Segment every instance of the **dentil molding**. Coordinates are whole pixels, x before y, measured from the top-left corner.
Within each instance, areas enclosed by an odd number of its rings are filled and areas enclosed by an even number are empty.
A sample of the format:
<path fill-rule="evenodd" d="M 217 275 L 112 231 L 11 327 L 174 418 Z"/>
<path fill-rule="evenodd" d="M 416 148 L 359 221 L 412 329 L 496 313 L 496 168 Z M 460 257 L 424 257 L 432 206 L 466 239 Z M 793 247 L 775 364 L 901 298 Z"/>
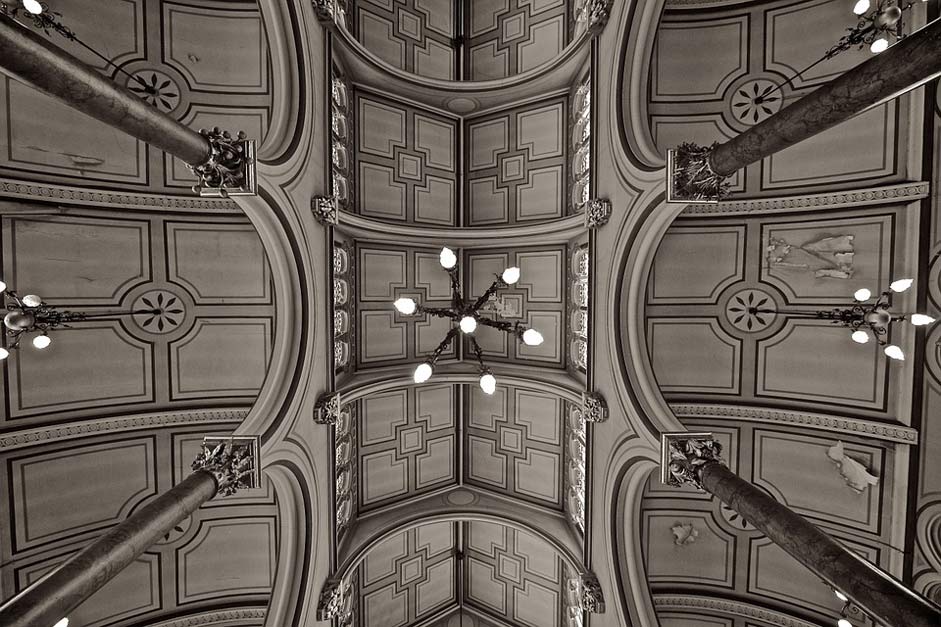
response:
<path fill-rule="evenodd" d="M 817 627 L 817 625 L 782 613 L 746 603 L 714 598 L 689 595 L 654 595 L 653 602 L 658 611 L 669 610 L 709 610 L 723 614 L 760 620 L 769 624 L 782 627 Z"/>
<path fill-rule="evenodd" d="M 215 625 L 224 625 L 228 626 L 236 623 L 240 624 L 244 621 L 248 624 L 256 624 L 264 620 L 266 613 L 266 608 L 241 608 L 237 609 L 212 611 L 184 617 L 172 619 L 154 624 L 150 627 L 197 627 Z"/>

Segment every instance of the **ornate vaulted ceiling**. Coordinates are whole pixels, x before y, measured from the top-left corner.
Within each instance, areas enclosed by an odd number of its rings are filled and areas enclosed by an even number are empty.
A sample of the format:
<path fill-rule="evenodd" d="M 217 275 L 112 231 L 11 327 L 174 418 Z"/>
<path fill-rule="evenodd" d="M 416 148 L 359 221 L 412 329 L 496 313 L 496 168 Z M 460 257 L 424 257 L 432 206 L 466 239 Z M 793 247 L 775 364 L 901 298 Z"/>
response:
<path fill-rule="evenodd" d="M 696 491 L 666 489 L 655 473 L 659 431 L 713 431 L 733 470 L 920 592 L 941 599 L 938 407 L 941 403 L 940 332 L 893 331 L 910 360 L 891 364 L 875 344 L 854 345 L 845 330 L 819 321 L 743 315 L 741 303 L 763 302 L 782 310 L 840 307 L 859 286 L 876 290 L 903 274 L 917 282 L 895 305 L 937 313 L 940 299 L 935 149 L 941 115 L 936 98 L 916 90 L 737 173 L 729 202 L 683 206 L 663 203 L 663 152 L 682 141 L 723 142 L 867 57 L 852 50 L 786 84 L 853 23 L 846 0 L 787 2 L 615 1 L 605 30 L 588 28 L 599 3 L 556 0 L 359 0 L 334 4 L 286 1 L 64 0 L 54 7 L 83 40 L 153 87 L 152 104 L 188 126 L 244 130 L 261 145 L 259 197 L 208 201 L 189 195 L 190 174 L 180 162 L 4 77 L 0 85 L 0 277 L 14 288 L 82 312 L 134 307 L 145 298 L 176 299 L 181 313 L 160 322 L 143 317 L 59 329 L 46 353 L 26 347 L 5 361 L 0 410 L 0 598 L 7 599 L 185 476 L 203 435 L 261 435 L 263 486 L 206 504 L 69 616 L 78 627 L 313 626 L 332 582 L 347 588 L 351 624 L 361 627 L 809 627 L 832 624 L 840 608 L 830 590 L 722 503 Z M 493 396 L 482 393 L 471 345 L 463 340 L 445 351 L 430 382 L 414 386 L 410 373 L 450 327 L 438 318 L 398 314 L 391 301 L 406 296 L 432 306 L 448 305 L 451 285 L 437 258 L 443 244 L 456 249 L 465 298 L 480 295 L 503 267 L 520 266 L 523 278 L 486 307 L 488 315 L 537 327 L 546 341 L 534 348 L 482 328 L 476 336 L 499 382 Z M 597 576 L 604 613 L 578 608 L 588 575 Z M 56 42 L 122 84 L 134 81 L 73 44 Z M 592 199 L 610 200 L 611 221 L 592 221 Z M 607 421 L 592 424 L 589 408 L 597 396 L 607 400 Z M 338 396 L 335 426 L 320 425 L 330 393 Z M 758 106 L 749 95 L 779 86 L 778 98 Z M 338 213 L 325 216 L 315 197 L 333 197 Z M 938 13 L 918 6 L 907 29 Z"/>

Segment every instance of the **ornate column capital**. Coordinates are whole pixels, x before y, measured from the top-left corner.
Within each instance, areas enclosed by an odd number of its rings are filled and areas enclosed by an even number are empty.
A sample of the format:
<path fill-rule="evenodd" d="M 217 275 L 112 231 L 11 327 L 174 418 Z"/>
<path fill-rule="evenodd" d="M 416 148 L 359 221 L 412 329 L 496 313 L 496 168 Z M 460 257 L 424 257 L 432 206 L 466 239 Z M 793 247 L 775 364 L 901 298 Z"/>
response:
<path fill-rule="evenodd" d="M 708 147 L 702 147 L 694 143 L 686 142 L 668 152 L 667 175 L 667 202 L 685 203 L 689 202 L 704 203 L 717 203 L 728 193 L 729 185 L 727 178 L 716 173 L 711 166 L 710 157 L 719 145 L 717 141 Z"/>
<path fill-rule="evenodd" d="M 319 424 L 328 425 L 336 425 L 341 413 L 340 393 L 324 393 L 317 400 L 314 407 L 314 421 Z"/>
<path fill-rule="evenodd" d="M 338 620 L 340 627 L 344 627 L 350 623 L 351 615 L 351 600 L 349 590 L 349 584 L 343 580 L 330 579 L 325 582 L 319 598 L 316 615 L 316 621 Z"/>
<path fill-rule="evenodd" d="M 236 137 L 218 127 L 208 130 L 203 128 L 198 132 L 207 140 L 209 147 L 209 156 L 202 164 L 186 166 L 197 176 L 197 183 L 191 189 L 201 197 L 222 197 L 252 195 L 257 194 L 255 155 L 255 141 L 247 139 L 244 131 L 239 131 Z"/>
<path fill-rule="evenodd" d="M 606 199 L 590 199 L 586 205 L 585 212 L 585 226 L 590 229 L 604 226 L 609 220 L 612 214 L 612 205 L 610 201 Z"/>
<path fill-rule="evenodd" d="M 581 607 L 584 612 L 600 614 L 605 612 L 605 603 L 603 593 L 599 582 L 596 576 L 592 573 L 584 573 L 581 578 Z"/>
<path fill-rule="evenodd" d="M 334 0 L 313 0 L 312 4 L 314 12 L 318 19 L 323 22 L 330 22 L 334 21 Z"/>
<path fill-rule="evenodd" d="M 679 432 L 679 433 L 661 433 L 661 479 L 664 484 L 674 487 L 680 487 L 684 485 L 691 485 L 702 490 L 701 480 L 701 472 L 704 466 L 711 463 L 724 463 L 721 457 L 721 444 L 714 439 L 712 433 Z"/>
<path fill-rule="evenodd" d="M 606 421 L 608 416 L 608 408 L 605 400 L 600 394 L 593 392 L 583 392 L 582 413 L 583 419 L 587 422 L 598 423 Z"/>
<path fill-rule="evenodd" d="M 317 221 L 326 226 L 329 226 L 338 224 L 339 207 L 335 197 L 319 196 L 315 196 L 311 202 L 311 208 Z"/>
<path fill-rule="evenodd" d="M 587 4 L 584 10 L 587 17 L 587 25 L 588 29 L 592 34 L 597 35 L 605 28 L 610 16 L 611 0 L 586 0 Z"/>
<path fill-rule="evenodd" d="M 204 470 L 214 475 L 217 483 L 217 495 L 230 496 L 240 489 L 256 488 L 260 486 L 260 467 L 258 463 L 259 437 L 234 437 L 205 437 L 202 443 L 202 449 L 192 463 L 193 471 Z"/>

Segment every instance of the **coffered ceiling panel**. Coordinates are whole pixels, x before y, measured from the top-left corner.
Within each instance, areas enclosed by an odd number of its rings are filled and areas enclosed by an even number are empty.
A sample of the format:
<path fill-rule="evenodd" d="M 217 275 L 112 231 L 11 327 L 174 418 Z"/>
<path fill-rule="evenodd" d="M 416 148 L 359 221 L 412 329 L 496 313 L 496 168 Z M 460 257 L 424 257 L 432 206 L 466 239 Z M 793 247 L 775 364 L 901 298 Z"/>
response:
<path fill-rule="evenodd" d="M 822 56 L 856 21 L 843 0 L 811 0 L 796 4 L 783 0 L 700 11 L 691 6 L 684 9 L 667 7 L 660 24 L 650 72 L 648 107 L 652 136 L 662 153 L 688 140 L 706 146 L 729 139 L 866 59 L 871 53 L 853 49 L 801 73 Z M 844 188 L 903 180 L 907 177 L 909 100 L 905 97 L 871 110 L 738 172 L 731 180 L 731 191 L 749 195 L 801 193 L 806 190 Z"/>
<path fill-rule="evenodd" d="M 732 469 L 878 566 L 890 570 L 897 568 L 905 515 L 892 505 L 897 493 L 893 487 L 904 466 L 896 467 L 897 445 L 855 436 L 803 430 L 800 426 L 755 424 L 736 421 L 709 422 L 688 419 L 683 422 L 693 431 L 715 431 Z M 806 569 L 720 501 L 690 489 L 678 490 L 662 486 L 658 476 L 651 476 L 645 489 L 641 517 L 642 543 L 648 578 L 654 594 L 721 596 L 768 608 L 784 603 L 791 614 L 817 624 L 828 624 L 842 607 L 827 585 L 809 574 Z M 871 624 L 856 617 L 854 624 Z"/>
<path fill-rule="evenodd" d="M 0 451 L 0 582 L 3 599 L 11 597 L 189 474 L 191 465 L 204 435 L 227 435 L 232 426 L 208 421 L 198 426 L 94 434 L 77 442 L 55 441 L 47 432 L 45 444 Z M 236 496 L 215 498 L 187 518 L 69 616 L 73 623 L 88 627 L 153 624 L 166 615 L 194 613 L 238 603 L 248 607 L 265 608 L 274 581 L 277 515 L 272 486 L 265 480 L 260 488 L 239 492 Z"/>
<path fill-rule="evenodd" d="M 825 320 L 794 318 L 788 315 L 852 305 L 854 292 L 864 286 L 879 294 L 895 278 L 914 275 L 909 256 L 916 228 L 905 205 L 794 216 L 776 216 L 715 220 L 678 220 L 667 232 L 654 260 L 647 296 L 647 339 L 651 360 L 660 386 L 669 401 L 748 402 L 810 408 L 824 412 L 841 411 L 888 420 L 904 419 L 907 402 L 893 373 L 905 364 L 890 363 L 875 340 L 863 345 L 850 341 L 850 330 Z M 908 349 L 913 339 L 905 325 L 895 325 L 890 341 Z M 893 301 L 898 311 L 912 310 L 911 293 L 896 294 Z M 749 314 L 749 306 L 763 311 Z"/>
<path fill-rule="evenodd" d="M 234 133 L 242 129 L 260 144 L 268 128 L 272 98 L 267 42 L 256 1 L 173 2 L 165 0 L 116 0 L 103 4 L 92 0 L 71 0 L 50 5 L 53 10 L 62 12 L 62 22 L 76 33 L 79 39 L 116 65 L 109 65 L 77 43 L 52 34 L 51 39 L 58 46 L 135 92 L 156 108 L 195 129 L 220 126 Z M 8 114 L 0 119 L 0 176 L 102 187 L 135 188 L 180 193 L 193 184 L 193 177 L 182 163 L 104 124 L 75 111 L 49 97 L 5 77 L 0 82 L 0 101 Z M 238 45 L 219 46 L 224 40 Z"/>
<path fill-rule="evenodd" d="M 128 317 L 81 322 L 51 331 L 52 345 L 43 351 L 34 349 L 28 336 L 4 364 L 7 374 L 2 424 L 10 428 L 60 419 L 65 411 L 71 417 L 126 411 L 138 412 L 189 406 L 220 398 L 231 404 L 250 405 L 264 379 L 271 350 L 274 311 L 267 260 L 256 232 L 244 218 L 151 216 L 119 217 L 85 208 L 67 215 L 8 217 L 1 222 L 4 249 L 2 278 L 21 294 L 38 294 L 51 305 L 89 313 L 164 309 L 163 315 L 141 314 Z"/>

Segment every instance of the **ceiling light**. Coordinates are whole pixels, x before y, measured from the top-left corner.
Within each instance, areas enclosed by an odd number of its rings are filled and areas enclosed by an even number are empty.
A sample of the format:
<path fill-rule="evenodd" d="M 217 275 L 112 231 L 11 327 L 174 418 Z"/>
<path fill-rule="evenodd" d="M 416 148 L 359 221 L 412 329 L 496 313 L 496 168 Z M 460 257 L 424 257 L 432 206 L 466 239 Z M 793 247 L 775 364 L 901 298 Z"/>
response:
<path fill-rule="evenodd" d="M 22 303 L 29 307 L 39 307 L 42 303 L 42 299 L 37 295 L 32 294 L 22 297 Z"/>
<path fill-rule="evenodd" d="M 471 316 L 465 316 L 460 319 L 459 325 L 462 332 L 466 334 L 470 334 L 474 332 L 477 327 L 477 323 L 476 319 Z"/>
<path fill-rule="evenodd" d="M 871 291 L 866 288 L 861 288 L 854 293 L 854 299 L 860 302 L 864 302 L 870 299 L 872 295 Z"/>
<path fill-rule="evenodd" d="M 5 292 L 7 288 L 7 285 L 2 281 L 0 281 L 0 292 Z"/>
<path fill-rule="evenodd" d="M 870 0 L 860 0 L 854 5 L 853 12 L 857 15 L 863 15 L 869 10 L 870 6 Z"/>
<path fill-rule="evenodd" d="M 35 15 L 39 15 L 43 13 L 44 9 L 41 3 L 36 0 L 22 0 L 22 4 L 25 9 L 30 13 Z M 59 627 L 57 623 L 57 627 Z"/>
<path fill-rule="evenodd" d="M 490 372 L 486 372 L 480 376 L 480 387 L 486 394 L 491 395 L 495 393 L 496 387 L 496 379 Z"/>
<path fill-rule="evenodd" d="M 892 291 L 899 293 L 903 292 L 907 290 L 911 287 L 913 283 L 913 279 L 906 278 L 893 281 L 889 286 Z"/>
<path fill-rule="evenodd" d="M 69 623 L 69 619 L 67 618 L 63 618 L 57 622 L 53 627 L 68 627 Z"/>
<path fill-rule="evenodd" d="M 866 331 L 858 330 L 853 332 L 851 336 L 852 340 L 860 344 L 865 344 L 870 340 L 869 335 Z"/>
<path fill-rule="evenodd" d="M 440 252 L 439 259 L 441 266 L 449 270 L 455 267 L 457 263 L 457 258 L 453 250 L 447 247 L 443 247 Z"/>
<path fill-rule="evenodd" d="M 840 601 L 845 603 L 849 601 L 849 598 L 844 594 L 840 591 L 836 589 L 832 589 L 835 595 Z"/>
<path fill-rule="evenodd" d="M 901 348 L 895 345 L 889 345 L 885 347 L 884 352 L 887 356 L 895 360 L 904 361 L 905 359 L 904 353 Z"/>
<path fill-rule="evenodd" d="M 52 342 L 51 338 L 47 335 L 38 335 L 33 338 L 32 343 L 34 347 L 41 350 L 47 348 Z"/>
<path fill-rule="evenodd" d="M 840 618 L 837 622 L 837 626 L 840 627 L 853 627 L 852 623 L 848 620 L 845 618 Z"/>
<path fill-rule="evenodd" d="M 522 334 L 522 338 L 525 344 L 532 346 L 537 346 L 543 343 L 544 339 L 541 333 L 534 329 L 528 329 Z"/>
<path fill-rule="evenodd" d="M 924 314 L 920 314 L 916 313 L 911 315 L 910 321 L 912 325 L 917 326 L 922 326 L 932 324 L 936 320 L 929 316 Z"/>
<path fill-rule="evenodd" d="M 9 355 L 9 354 L 8 350 L 4 348 L 0 348 L 0 360 L 6 360 Z"/>
<path fill-rule="evenodd" d="M 882 52 L 886 50 L 889 46 L 888 40 L 884 37 L 880 37 L 874 41 L 870 46 L 871 52 L 877 54 Z"/>
<path fill-rule="evenodd" d="M 502 280 L 509 285 L 515 284 L 520 278 L 521 273 L 519 267 L 508 267 L 502 274 Z"/>
<path fill-rule="evenodd" d="M 413 299 L 404 297 L 396 300 L 394 303 L 395 308 L 401 313 L 405 315 L 410 315 L 414 313 L 417 307 L 416 303 Z"/>
<path fill-rule="evenodd" d="M 423 383 L 432 377 L 433 370 L 432 366 L 428 362 L 424 362 L 415 369 L 413 378 L 415 383 Z"/>

